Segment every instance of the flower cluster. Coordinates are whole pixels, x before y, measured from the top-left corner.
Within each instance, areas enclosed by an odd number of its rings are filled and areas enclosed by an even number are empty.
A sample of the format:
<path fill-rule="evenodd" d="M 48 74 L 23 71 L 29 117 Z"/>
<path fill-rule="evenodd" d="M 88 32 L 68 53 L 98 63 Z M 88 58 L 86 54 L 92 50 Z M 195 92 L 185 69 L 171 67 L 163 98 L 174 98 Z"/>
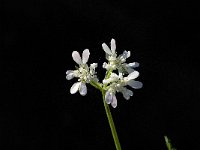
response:
<path fill-rule="evenodd" d="M 66 73 L 66 79 L 69 80 L 70 80 L 75 77 L 80 79 L 78 79 L 79 82 L 74 83 L 71 88 L 70 91 L 71 94 L 75 94 L 79 89 L 79 93 L 83 96 L 85 96 L 87 93 L 87 88 L 85 83 L 89 83 L 93 80 L 97 82 L 98 82 L 97 76 L 96 75 L 95 68 L 97 67 L 97 63 L 92 63 L 89 68 L 87 64 L 86 64 L 89 58 L 90 53 L 88 49 L 85 49 L 82 54 L 82 60 L 80 56 L 80 55 L 77 51 L 73 51 L 72 53 L 72 57 L 75 62 L 80 66 L 75 68 L 78 68 L 75 70 L 68 70 Z"/>
<path fill-rule="evenodd" d="M 142 88 L 143 84 L 139 81 L 135 81 L 135 79 L 139 76 L 139 72 L 134 69 L 139 66 L 139 63 L 135 62 L 130 63 L 126 63 L 126 59 L 130 57 L 131 54 L 130 51 L 124 51 L 121 55 L 117 56 L 116 47 L 116 43 L 114 39 L 111 40 L 110 48 L 104 43 L 103 42 L 102 47 L 106 54 L 106 58 L 108 62 L 104 62 L 102 67 L 106 69 L 106 74 L 104 79 L 103 80 L 100 84 L 96 74 L 95 69 L 97 67 L 97 63 L 94 63 L 89 66 L 86 64 L 88 61 L 90 53 L 88 49 L 85 49 L 82 54 L 82 59 L 77 51 L 73 51 L 72 53 L 72 57 L 75 62 L 79 65 L 76 69 L 77 70 L 69 70 L 66 72 L 66 76 L 67 80 L 69 80 L 75 77 L 78 78 L 78 82 L 74 83 L 70 89 L 70 93 L 73 94 L 79 91 L 79 93 L 83 96 L 87 94 L 87 90 L 86 83 L 89 83 L 102 91 L 105 91 L 105 100 L 107 104 L 111 104 L 112 108 L 116 108 L 117 104 L 117 102 L 116 93 L 119 92 L 123 94 L 123 97 L 127 100 L 129 100 L 132 95 L 133 97 L 133 92 L 125 86 L 128 86 L 135 89 L 139 89 Z"/>

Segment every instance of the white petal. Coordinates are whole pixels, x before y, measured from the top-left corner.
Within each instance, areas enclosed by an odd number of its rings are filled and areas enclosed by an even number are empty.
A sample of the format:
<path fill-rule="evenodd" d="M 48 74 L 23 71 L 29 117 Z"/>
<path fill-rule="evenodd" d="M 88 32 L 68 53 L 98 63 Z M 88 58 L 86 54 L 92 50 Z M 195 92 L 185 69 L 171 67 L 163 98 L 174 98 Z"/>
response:
<path fill-rule="evenodd" d="M 95 70 L 95 68 L 99 65 L 96 63 L 92 63 L 91 65 L 90 63 L 90 68 L 94 70 Z"/>
<path fill-rule="evenodd" d="M 80 74 L 79 70 L 74 70 L 73 73 L 74 77 L 79 77 L 80 75 Z"/>
<path fill-rule="evenodd" d="M 108 79 L 104 79 L 103 82 L 103 84 L 107 84 L 113 82 L 120 80 L 119 79 L 118 75 L 114 73 L 111 73 L 110 77 Z"/>
<path fill-rule="evenodd" d="M 123 73 L 121 72 L 119 72 L 119 76 L 118 77 L 119 79 L 123 79 Z"/>
<path fill-rule="evenodd" d="M 130 51 L 124 51 L 123 53 L 123 57 L 126 59 L 130 57 L 131 54 Z"/>
<path fill-rule="evenodd" d="M 126 100 L 129 100 L 130 99 L 130 95 L 127 93 L 124 95 L 123 95 Z"/>
<path fill-rule="evenodd" d="M 134 68 L 139 67 L 139 63 L 137 62 L 132 62 L 134 63 L 129 63 L 128 66 Z"/>
<path fill-rule="evenodd" d="M 89 58 L 90 53 L 88 49 L 85 49 L 82 54 L 82 60 L 83 64 L 86 64 Z"/>
<path fill-rule="evenodd" d="M 111 73 L 110 78 L 114 78 L 118 79 L 120 77 L 115 73 Z"/>
<path fill-rule="evenodd" d="M 130 73 L 127 78 L 129 79 L 127 80 L 131 80 L 137 78 L 139 76 L 139 72 L 137 71 L 133 71 L 135 72 Z"/>
<path fill-rule="evenodd" d="M 133 92 L 125 87 L 123 87 L 120 92 L 122 92 L 123 96 L 126 100 L 129 100 L 131 95 L 132 96 L 133 96 Z"/>
<path fill-rule="evenodd" d="M 126 93 L 130 96 L 133 96 L 133 92 L 131 90 L 127 89 Z"/>
<path fill-rule="evenodd" d="M 130 97 L 127 93 L 123 92 L 123 96 L 127 101 L 128 99 L 129 101 Z"/>
<path fill-rule="evenodd" d="M 72 57 L 74 61 L 78 64 L 81 64 L 82 62 L 80 55 L 77 51 L 73 51 L 72 53 Z"/>
<path fill-rule="evenodd" d="M 75 73 L 71 72 L 67 74 L 66 79 L 68 80 L 72 80 L 70 79 L 74 78 L 74 74 Z"/>
<path fill-rule="evenodd" d="M 103 81 L 103 84 L 107 84 L 111 82 L 110 81 L 109 79 L 103 79 L 102 83 Z"/>
<path fill-rule="evenodd" d="M 71 95 L 72 94 L 74 94 L 78 91 L 80 84 L 80 82 L 77 82 L 73 84 L 70 90 Z"/>
<path fill-rule="evenodd" d="M 129 74 L 135 71 L 133 68 L 129 67 L 128 66 L 127 71 Z"/>
<path fill-rule="evenodd" d="M 114 94 L 112 100 L 111 104 L 113 108 L 116 108 L 117 106 L 117 100 L 115 95 Z"/>
<path fill-rule="evenodd" d="M 67 75 L 72 72 L 74 71 L 72 70 L 68 70 L 66 71 L 66 75 Z"/>
<path fill-rule="evenodd" d="M 87 93 L 87 88 L 85 84 L 86 83 L 82 83 L 82 81 L 79 87 L 79 93 L 83 96 L 85 96 Z"/>
<path fill-rule="evenodd" d="M 96 74 L 95 69 L 98 65 L 97 63 L 94 63 L 90 64 L 90 69 L 89 70 L 91 75 L 92 75 Z"/>
<path fill-rule="evenodd" d="M 139 89 L 143 87 L 143 83 L 139 81 L 130 80 L 129 82 L 128 80 L 128 85 L 135 89 Z"/>
<path fill-rule="evenodd" d="M 103 50 L 107 53 L 107 54 L 112 55 L 112 53 L 109 47 L 104 43 L 102 45 Z"/>
<path fill-rule="evenodd" d="M 107 91 L 105 96 L 105 100 L 107 104 L 110 104 L 112 101 L 112 95 L 110 94 L 111 93 Z"/>
<path fill-rule="evenodd" d="M 111 49 L 112 53 L 115 53 L 116 49 L 116 43 L 114 39 L 112 39 L 111 42 Z"/>
<path fill-rule="evenodd" d="M 102 66 L 103 68 L 107 68 L 107 64 L 108 65 L 105 61 Z"/>

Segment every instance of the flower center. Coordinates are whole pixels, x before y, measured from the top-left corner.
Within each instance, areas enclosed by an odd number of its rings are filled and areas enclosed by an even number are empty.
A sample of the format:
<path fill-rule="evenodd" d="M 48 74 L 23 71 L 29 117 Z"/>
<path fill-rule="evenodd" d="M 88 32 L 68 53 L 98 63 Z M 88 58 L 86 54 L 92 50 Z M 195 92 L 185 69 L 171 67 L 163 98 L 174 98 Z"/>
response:
<path fill-rule="evenodd" d="M 78 70 L 79 72 L 79 77 L 80 79 L 79 80 L 83 82 L 88 82 L 90 79 L 89 69 L 87 65 L 85 63 L 83 66 L 82 64 Z"/>

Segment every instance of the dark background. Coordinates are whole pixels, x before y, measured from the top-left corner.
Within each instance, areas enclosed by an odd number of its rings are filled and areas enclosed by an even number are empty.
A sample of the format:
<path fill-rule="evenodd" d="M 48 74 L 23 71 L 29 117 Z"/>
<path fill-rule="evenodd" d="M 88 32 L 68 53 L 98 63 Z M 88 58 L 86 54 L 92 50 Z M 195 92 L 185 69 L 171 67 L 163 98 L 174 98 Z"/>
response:
<path fill-rule="evenodd" d="M 76 0 L 58 0 L 54 1 L 40 0 L 17 1 L 11 0 L 1 2 L 2 17 L 1 21 L 2 29 L 1 34 L 3 38 L 1 46 L 1 68 L 2 82 L 0 115 L 1 139 L 0 143 L 1 149 L 12 149 L 25 148 L 29 150 L 41 149 L 76 150 L 86 149 L 91 150 L 115 150 L 114 145 L 104 109 L 100 93 L 88 85 L 88 94 L 84 98 L 78 94 L 72 95 L 69 92 L 71 85 L 77 80 L 66 81 L 65 72 L 69 69 L 74 69 L 75 63 L 72 59 L 71 54 L 74 50 L 81 52 L 88 47 L 91 53 L 89 63 L 98 62 L 99 66 L 98 71 L 102 80 L 105 71 L 100 68 L 105 59 L 105 54 L 101 47 L 102 42 L 109 44 L 112 37 L 117 41 L 117 50 L 119 54 L 126 50 L 130 50 L 132 55 L 128 62 L 138 61 L 141 65 L 138 69 L 140 73 L 138 80 L 144 82 L 144 87 L 140 90 L 135 90 L 135 95 L 128 101 L 124 100 L 122 96 L 118 94 L 118 107 L 112 111 L 120 140 L 123 150 L 130 150 L 134 149 L 141 150 L 166 150 L 163 136 L 167 135 L 178 150 L 199 149 L 199 131 L 198 121 L 200 121 L 199 112 L 200 89 L 199 70 L 199 22 L 199 8 L 197 4 L 187 1 L 146 1 L 142 0 L 129 2 L 112 1 Z"/>

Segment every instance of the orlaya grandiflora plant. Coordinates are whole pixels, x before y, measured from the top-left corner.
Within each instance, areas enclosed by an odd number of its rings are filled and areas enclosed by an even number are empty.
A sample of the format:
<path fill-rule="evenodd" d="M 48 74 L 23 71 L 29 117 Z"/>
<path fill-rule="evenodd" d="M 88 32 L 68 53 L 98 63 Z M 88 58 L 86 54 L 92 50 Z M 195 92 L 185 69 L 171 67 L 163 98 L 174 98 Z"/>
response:
<path fill-rule="evenodd" d="M 133 97 L 133 92 L 126 87 L 132 87 L 130 88 L 138 89 L 142 88 L 143 84 L 139 81 L 134 80 L 139 76 L 139 72 L 134 69 L 140 65 L 136 62 L 126 63 L 126 59 L 130 57 L 131 53 L 130 51 L 124 51 L 121 55 L 117 56 L 116 47 L 116 43 L 114 39 L 111 40 L 110 48 L 103 42 L 102 47 L 106 54 L 106 58 L 108 62 L 104 62 L 102 67 L 106 69 L 105 77 L 101 84 L 99 81 L 95 69 L 98 65 L 97 63 L 93 63 L 88 66 L 87 64 L 90 54 L 89 50 L 85 49 L 82 54 L 82 59 L 80 55 L 77 51 L 72 51 L 72 56 L 73 60 L 77 63 L 76 70 L 67 70 L 66 75 L 67 80 L 71 80 L 73 77 L 78 78 L 78 82 L 74 83 L 71 88 L 70 91 L 71 94 L 75 94 L 78 90 L 83 97 L 87 94 L 87 89 L 86 84 L 90 84 L 101 91 L 106 112 L 111 129 L 116 148 L 118 150 L 122 149 L 121 148 L 117 134 L 112 117 L 108 104 L 112 104 L 110 105 L 114 108 L 118 107 L 117 106 L 117 102 L 116 93 L 118 92 L 122 93 L 124 98 L 128 101 L 132 95 Z"/>

